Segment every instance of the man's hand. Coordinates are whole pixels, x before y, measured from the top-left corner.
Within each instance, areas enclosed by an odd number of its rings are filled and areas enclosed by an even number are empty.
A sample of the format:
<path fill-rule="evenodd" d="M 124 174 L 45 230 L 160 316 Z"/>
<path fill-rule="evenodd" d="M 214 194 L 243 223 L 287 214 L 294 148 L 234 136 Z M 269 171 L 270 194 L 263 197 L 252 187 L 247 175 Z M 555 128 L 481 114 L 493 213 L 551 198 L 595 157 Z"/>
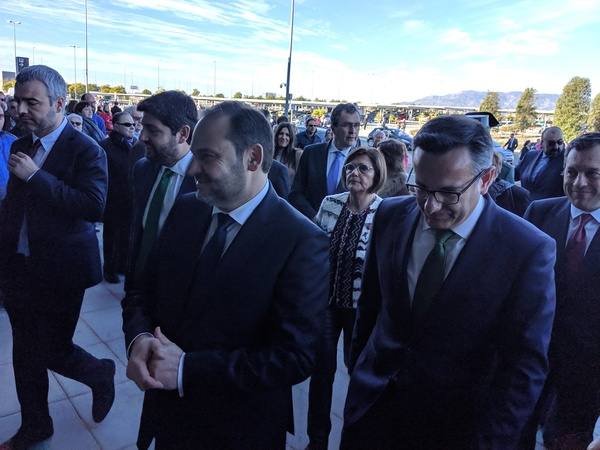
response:
<path fill-rule="evenodd" d="M 178 388 L 177 382 L 178 380 L 178 371 L 180 359 L 183 352 L 177 345 L 168 340 L 162 333 L 159 326 L 157 327 L 154 334 L 155 338 L 151 344 L 151 351 L 152 355 L 148 366 L 151 376 L 163 385 L 165 390 L 174 390 Z"/>
<path fill-rule="evenodd" d="M 142 335 L 135 339 L 131 349 L 131 353 L 127 367 L 127 377 L 134 381 L 141 390 L 156 389 L 163 389 L 163 384 L 151 376 L 148 369 L 148 365 L 149 361 L 152 356 L 152 345 L 154 342 L 158 343 L 157 339 L 148 335 Z"/>
<path fill-rule="evenodd" d="M 11 154 L 8 163 L 10 172 L 23 181 L 27 181 L 39 168 L 31 158 L 24 153 L 20 152 L 15 153 L 17 154 Z"/>

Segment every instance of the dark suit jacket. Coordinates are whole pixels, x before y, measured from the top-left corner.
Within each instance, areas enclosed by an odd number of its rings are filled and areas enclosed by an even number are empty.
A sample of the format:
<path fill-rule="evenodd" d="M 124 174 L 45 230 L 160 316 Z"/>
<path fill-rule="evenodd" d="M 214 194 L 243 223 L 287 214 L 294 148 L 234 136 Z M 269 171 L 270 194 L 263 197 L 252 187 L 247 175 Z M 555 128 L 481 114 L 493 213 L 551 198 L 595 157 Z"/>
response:
<path fill-rule="evenodd" d="M 98 283 L 102 278 L 98 244 L 93 223 L 102 219 L 107 193 L 107 165 L 105 152 L 92 139 L 77 131 L 67 123 L 40 170 L 26 183 L 11 175 L 8 183 L 7 194 L 0 210 L 0 277 L 3 283 L 10 283 L 13 259 L 17 250 L 19 235 L 24 215 L 27 219 L 28 240 L 30 252 L 30 263 L 41 280 L 51 281 L 57 285 L 83 289 Z M 32 138 L 29 134 L 12 143 L 11 153 L 27 152 L 32 144 Z"/>
<path fill-rule="evenodd" d="M 564 196 L 563 185 L 563 178 L 562 174 L 564 162 L 563 155 L 558 155 L 550 160 L 547 165 L 534 179 L 532 174 L 536 166 L 540 161 L 544 151 L 530 151 L 523 158 L 515 170 L 515 180 L 521 180 L 521 186 L 529 191 L 531 200 Z"/>
<path fill-rule="evenodd" d="M 275 194 L 272 187 L 236 236 L 221 260 L 211 291 L 193 296 L 196 265 L 211 218 L 211 208 L 190 194 L 183 197 L 176 203 L 151 257 L 142 290 L 131 294 L 122 304 L 126 345 L 139 333 L 152 331 L 157 326 L 186 352 L 183 377 L 184 398 L 179 398 L 177 392 L 155 391 L 146 394 L 139 442 L 143 448 L 152 436 L 166 438 L 175 448 L 185 435 L 203 436 L 201 442 L 217 438 L 219 448 L 268 448 L 268 437 L 274 432 L 284 433 L 291 414 L 291 386 L 308 378 L 315 362 L 316 345 L 327 301 L 328 285 L 328 239 L 320 230 Z"/>
<path fill-rule="evenodd" d="M 523 220 L 499 208 L 487 196 L 484 210 L 442 288 L 419 324 L 413 321 L 406 274 L 414 233 L 421 214 L 413 196 L 384 199 L 377 212 L 363 279 L 363 290 L 359 301 L 350 361 L 352 372 L 345 411 L 345 425 L 354 423 L 367 412 L 393 379 L 396 388 L 410 392 L 421 401 L 414 405 L 415 414 L 419 410 L 431 423 L 410 424 L 428 435 L 435 435 L 440 448 L 458 448 L 451 443 L 458 441 L 471 443 L 476 449 L 514 449 L 522 428 L 533 410 L 545 380 L 547 368 L 547 353 L 555 305 L 553 267 L 555 260 L 555 244 L 550 238 Z"/>
<path fill-rule="evenodd" d="M 600 373 L 600 232 L 596 233 L 585 255 L 583 272 L 575 284 L 565 277 L 565 249 L 570 217 L 570 201 L 565 197 L 534 201 L 525 214 L 525 218 L 556 240 L 557 249 L 557 261 L 555 266 L 557 299 L 556 315 L 552 337 L 550 360 L 553 377 L 560 383 L 571 383 L 573 387 L 584 385 L 590 392 L 589 399 L 597 404 Z"/>
<path fill-rule="evenodd" d="M 324 197 L 327 195 L 327 160 L 329 147 L 332 141 L 328 141 L 330 142 L 311 145 L 305 148 L 300 159 L 289 197 L 290 203 L 303 214 L 311 220 L 315 217 Z M 336 192 L 343 192 L 344 190 L 341 179 Z"/>
<path fill-rule="evenodd" d="M 290 191 L 288 170 L 286 166 L 279 162 L 273 159 L 271 167 L 268 174 L 268 178 L 276 192 L 281 198 L 287 199 Z"/>
<path fill-rule="evenodd" d="M 141 238 L 143 231 L 143 218 L 145 209 L 155 182 L 161 167 L 161 165 L 143 157 L 136 162 L 133 169 L 133 176 L 131 197 L 133 201 L 132 215 L 130 232 L 127 271 L 125 285 L 125 290 L 127 290 L 134 277 L 136 260 L 141 242 Z M 196 191 L 194 177 L 186 176 L 182 183 L 178 194 L 178 198 L 184 194 Z"/>

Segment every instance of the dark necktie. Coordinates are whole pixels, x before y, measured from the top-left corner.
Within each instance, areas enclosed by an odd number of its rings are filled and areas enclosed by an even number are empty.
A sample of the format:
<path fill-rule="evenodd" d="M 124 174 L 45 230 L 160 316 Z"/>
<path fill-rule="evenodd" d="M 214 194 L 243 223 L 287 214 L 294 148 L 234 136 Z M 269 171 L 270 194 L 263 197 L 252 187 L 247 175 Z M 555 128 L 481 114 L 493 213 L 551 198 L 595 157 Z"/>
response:
<path fill-rule="evenodd" d="M 329 171 L 327 175 L 327 194 L 330 195 L 334 194 L 336 192 L 337 188 L 340 169 L 344 159 L 344 154 L 338 150 L 334 152 L 334 160 L 331 165 Z"/>
<path fill-rule="evenodd" d="M 163 172 L 153 196 L 149 207 L 144 226 L 140 247 L 136 261 L 135 271 L 137 279 L 142 274 L 148 257 L 159 232 L 159 225 L 160 217 L 167 189 L 171 178 L 175 173 L 167 167 Z"/>
<path fill-rule="evenodd" d="M 582 214 L 579 219 L 579 223 L 573 234 L 566 245 L 565 253 L 567 274 L 570 276 L 575 276 L 581 272 L 583 265 L 586 247 L 586 236 L 585 225 L 594 218 L 589 214 Z"/>
<path fill-rule="evenodd" d="M 440 290 L 444 280 L 445 271 L 446 243 L 455 233 L 451 230 L 435 230 L 435 244 L 426 259 L 419 276 L 416 284 L 412 307 L 415 317 L 420 317 L 426 312 L 429 307 L 431 302 Z"/>
<path fill-rule="evenodd" d="M 217 226 L 213 234 L 203 250 L 198 260 L 196 275 L 196 289 L 200 295 L 206 294 L 206 290 L 209 283 L 214 281 L 214 276 L 224 251 L 229 226 L 234 223 L 234 219 L 226 213 L 217 213 Z"/>
<path fill-rule="evenodd" d="M 32 160 L 42 145 L 40 139 L 36 139 L 26 153 Z"/>

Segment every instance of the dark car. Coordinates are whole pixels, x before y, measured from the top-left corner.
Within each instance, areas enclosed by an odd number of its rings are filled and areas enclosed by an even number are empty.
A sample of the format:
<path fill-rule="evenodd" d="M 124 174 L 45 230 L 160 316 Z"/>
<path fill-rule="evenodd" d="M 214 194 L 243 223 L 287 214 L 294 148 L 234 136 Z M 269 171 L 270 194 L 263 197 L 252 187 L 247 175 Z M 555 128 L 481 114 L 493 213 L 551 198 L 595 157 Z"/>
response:
<path fill-rule="evenodd" d="M 372 146 L 374 141 L 374 134 L 379 130 L 383 130 L 389 138 L 398 139 L 406 145 L 408 151 L 411 151 L 413 147 L 413 137 L 407 133 L 398 128 L 376 127 L 369 134 L 367 140 L 368 145 Z"/>

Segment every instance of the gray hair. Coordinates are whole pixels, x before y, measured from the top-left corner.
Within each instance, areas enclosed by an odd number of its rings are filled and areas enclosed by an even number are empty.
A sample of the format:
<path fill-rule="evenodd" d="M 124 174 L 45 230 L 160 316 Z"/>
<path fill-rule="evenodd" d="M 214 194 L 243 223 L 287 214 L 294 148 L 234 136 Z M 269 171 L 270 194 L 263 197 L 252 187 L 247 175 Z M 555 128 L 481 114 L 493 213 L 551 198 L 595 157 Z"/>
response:
<path fill-rule="evenodd" d="M 44 65 L 35 65 L 27 67 L 20 71 L 16 78 L 16 86 L 31 81 L 38 81 L 45 85 L 47 89 L 51 106 L 59 97 L 66 98 L 67 94 L 67 85 L 64 79 L 56 70 Z"/>

